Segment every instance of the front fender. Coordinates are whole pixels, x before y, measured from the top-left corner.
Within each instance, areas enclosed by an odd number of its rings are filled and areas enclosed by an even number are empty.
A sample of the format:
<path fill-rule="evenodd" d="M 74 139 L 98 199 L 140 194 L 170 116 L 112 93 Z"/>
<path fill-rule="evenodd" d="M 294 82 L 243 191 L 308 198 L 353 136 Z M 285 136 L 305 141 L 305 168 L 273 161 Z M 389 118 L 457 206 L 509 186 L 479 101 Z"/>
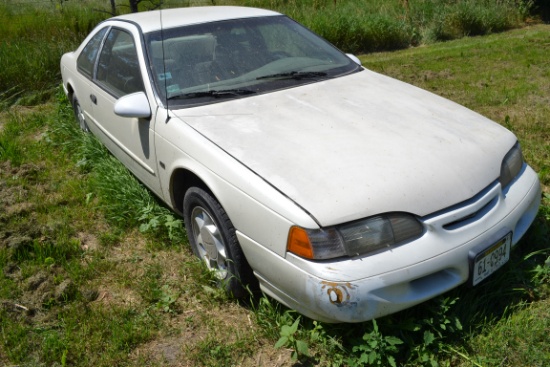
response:
<path fill-rule="evenodd" d="M 288 230 L 294 223 L 310 228 L 316 228 L 316 224 L 311 217 L 293 202 L 235 159 L 178 118 L 173 117 L 166 122 L 157 123 L 156 136 L 157 157 L 161 168 L 159 172 L 163 195 L 166 202 L 176 210 L 181 205 L 174 200 L 183 195 L 174 195 L 176 188 L 171 185 L 173 173 L 180 169 L 185 169 L 197 176 L 208 188 L 222 205 L 237 230 L 281 256 L 285 255 Z"/>

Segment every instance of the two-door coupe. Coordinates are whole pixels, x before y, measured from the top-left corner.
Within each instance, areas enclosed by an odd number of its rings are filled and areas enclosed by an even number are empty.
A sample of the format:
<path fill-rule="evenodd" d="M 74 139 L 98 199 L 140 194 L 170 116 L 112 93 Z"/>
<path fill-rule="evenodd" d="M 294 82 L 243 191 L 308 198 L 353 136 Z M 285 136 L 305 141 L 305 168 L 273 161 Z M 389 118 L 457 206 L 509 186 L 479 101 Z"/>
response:
<path fill-rule="evenodd" d="M 508 261 L 510 252 L 534 220 L 540 203 L 541 192 L 537 174 L 525 163 L 516 137 L 503 127 L 459 105 L 412 86 L 365 69 L 354 55 L 347 55 L 284 15 L 261 9 L 216 6 L 163 10 L 114 17 L 99 24 L 76 51 L 65 54 L 61 61 L 63 84 L 81 127 L 97 136 L 147 187 L 183 217 L 193 251 L 214 272 L 227 291 L 238 297 L 246 294 L 246 285 L 257 282 L 264 292 L 308 317 L 329 322 L 358 322 L 386 315 L 430 299 L 463 283 L 478 284 Z"/>

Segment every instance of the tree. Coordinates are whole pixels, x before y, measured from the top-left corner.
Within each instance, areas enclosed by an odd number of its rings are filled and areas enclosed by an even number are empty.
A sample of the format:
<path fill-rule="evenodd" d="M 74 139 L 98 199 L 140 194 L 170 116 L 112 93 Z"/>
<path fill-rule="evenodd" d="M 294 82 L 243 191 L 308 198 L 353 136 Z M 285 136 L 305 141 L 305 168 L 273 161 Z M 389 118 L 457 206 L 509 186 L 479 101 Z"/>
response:
<path fill-rule="evenodd" d="M 147 10 L 152 10 L 160 8 L 163 4 L 163 0 L 128 0 L 128 6 L 131 12 L 135 13 L 139 11 L 139 3 L 147 4 L 145 6 Z M 110 0 L 110 10 L 106 10 L 94 9 L 97 11 L 107 13 L 113 16 L 117 15 L 117 9 L 116 0 Z M 67 0 L 58 0 L 61 1 L 69 1 Z M 119 5 L 122 6 L 124 5 Z"/>
<path fill-rule="evenodd" d="M 140 0 L 129 0 L 130 9 L 132 13 L 135 13 L 139 11 L 138 8 L 138 4 L 142 1 Z"/>
<path fill-rule="evenodd" d="M 133 13 L 139 12 L 138 5 L 143 2 L 143 0 L 129 0 L 129 4 L 130 10 Z M 163 0 L 146 0 L 147 3 L 149 3 L 150 7 L 148 7 L 148 10 L 153 10 L 158 8 L 162 6 L 163 2 Z M 111 0 L 112 2 L 115 0 Z"/>

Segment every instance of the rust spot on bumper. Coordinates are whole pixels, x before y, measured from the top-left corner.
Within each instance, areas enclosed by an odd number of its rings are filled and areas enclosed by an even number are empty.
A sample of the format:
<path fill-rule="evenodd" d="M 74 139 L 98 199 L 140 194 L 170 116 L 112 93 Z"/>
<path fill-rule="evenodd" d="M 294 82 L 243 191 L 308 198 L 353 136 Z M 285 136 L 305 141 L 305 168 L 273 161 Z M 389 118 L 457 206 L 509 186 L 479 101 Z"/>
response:
<path fill-rule="evenodd" d="M 339 307 L 346 306 L 354 306 L 358 303 L 353 300 L 352 294 L 355 287 L 350 283 L 339 283 L 335 282 L 321 281 L 321 291 L 327 295 L 330 302 L 332 304 Z"/>

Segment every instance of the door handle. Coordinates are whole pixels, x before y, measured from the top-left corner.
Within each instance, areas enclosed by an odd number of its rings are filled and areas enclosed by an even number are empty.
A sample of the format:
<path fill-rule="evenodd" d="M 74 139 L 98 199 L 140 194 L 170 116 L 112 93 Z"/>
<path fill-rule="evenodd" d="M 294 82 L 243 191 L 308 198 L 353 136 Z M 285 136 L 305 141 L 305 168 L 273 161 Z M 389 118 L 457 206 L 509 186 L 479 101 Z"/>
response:
<path fill-rule="evenodd" d="M 97 99 L 95 95 L 91 94 L 90 97 L 91 101 L 95 104 L 97 105 Z"/>

